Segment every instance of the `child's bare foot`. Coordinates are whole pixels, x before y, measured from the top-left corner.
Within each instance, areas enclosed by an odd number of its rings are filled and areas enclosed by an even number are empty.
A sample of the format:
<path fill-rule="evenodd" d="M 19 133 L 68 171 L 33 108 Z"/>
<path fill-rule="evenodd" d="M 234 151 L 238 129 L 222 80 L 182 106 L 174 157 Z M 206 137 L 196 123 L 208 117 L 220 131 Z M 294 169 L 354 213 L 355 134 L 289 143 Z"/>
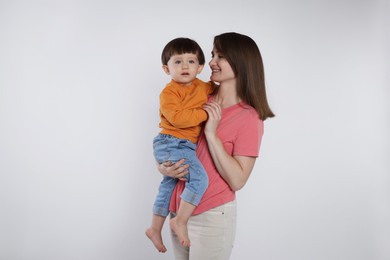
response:
<path fill-rule="evenodd" d="M 150 240 L 151 240 L 158 251 L 162 253 L 165 253 L 167 250 L 163 243 L 161 233 L 158 231 L 151 228 L 148 228 L 145 232 L 145 233 Z"/>
<path fill-rule="evenodd" d="M 171 219 L 170 220 L 170 225 L 172 229 L 177 236 L 182 246 L 189 247 L 190 247 L 190 241 L 188 235 L 187 225 L 179 223 L 178 222 L 176 219 L 177 218 L 173 218 Z"/>

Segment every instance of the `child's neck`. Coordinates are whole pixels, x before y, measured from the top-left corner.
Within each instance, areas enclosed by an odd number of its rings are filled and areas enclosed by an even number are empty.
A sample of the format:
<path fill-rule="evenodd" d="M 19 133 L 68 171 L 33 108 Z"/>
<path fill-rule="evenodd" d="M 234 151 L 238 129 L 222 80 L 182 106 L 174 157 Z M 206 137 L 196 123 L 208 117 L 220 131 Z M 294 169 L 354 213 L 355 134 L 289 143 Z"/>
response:
<path fill-rule="evenodd" d="M 178 82 L 174 80 L 173 81 L 180 85 L 184 87 L 187 86 L 191 86 L 193 84 L 194 80 L 191 81 L 186 83 Z"/>

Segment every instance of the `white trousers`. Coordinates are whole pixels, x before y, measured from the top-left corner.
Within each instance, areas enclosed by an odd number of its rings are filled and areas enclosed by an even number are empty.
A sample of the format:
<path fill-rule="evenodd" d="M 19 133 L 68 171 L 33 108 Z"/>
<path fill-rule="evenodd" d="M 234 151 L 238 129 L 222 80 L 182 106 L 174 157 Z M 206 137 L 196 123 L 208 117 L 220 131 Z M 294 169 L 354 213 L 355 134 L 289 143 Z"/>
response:
<path fill-rule="evenodd" d="M 188 223 L 188 232 L 191 245 L 189 248 L 181 246 L 176 235 L 171 230 L 171 236 L 175 258 L 177 260 L 228 260 L 230 257 L 234 242 L 236 229 L 236 215 L 237 209 L 235 200 L 233 201 L 217 207 L 195 216 L 191 216 Z M 171 218 L 176 216 L 171 214 Z"/>

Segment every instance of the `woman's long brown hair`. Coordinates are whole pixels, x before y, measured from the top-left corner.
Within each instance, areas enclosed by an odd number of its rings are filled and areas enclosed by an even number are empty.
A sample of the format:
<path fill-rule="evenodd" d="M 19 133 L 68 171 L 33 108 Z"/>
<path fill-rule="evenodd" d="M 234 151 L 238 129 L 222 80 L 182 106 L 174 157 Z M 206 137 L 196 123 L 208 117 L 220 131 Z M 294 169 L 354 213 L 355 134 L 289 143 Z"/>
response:
<path fill-rule="evenodd" d="M 214 42 L 214 48 L 225 57 L 232 68 L 237 80 L 237 92 L 238 96 L 241 100 L 255 108 L 258 113 L 261 120 L 265 120 L 270 117 L 274 117 L 274 115 L 270 108 L 267 100 L 265 84 L 263 61 L 257 44 L 248 36 L 232 32 L 215 35 Z"/>

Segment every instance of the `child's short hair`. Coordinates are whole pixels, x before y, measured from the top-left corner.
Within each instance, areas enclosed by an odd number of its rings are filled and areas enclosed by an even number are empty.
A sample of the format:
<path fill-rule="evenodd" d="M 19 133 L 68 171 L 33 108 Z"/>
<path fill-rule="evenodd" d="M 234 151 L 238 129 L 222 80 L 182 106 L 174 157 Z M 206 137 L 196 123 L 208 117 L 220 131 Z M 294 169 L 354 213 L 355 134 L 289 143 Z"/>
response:
<path fill-rule="evenodd" d="M 200 65 L 204 65 L 205 61 L 204 53 L 203 52 L 201 48 L 198 44 L 198 43 L 191 39 L 180 37 L 182 38 L 177 38 L 170 41 L 164 48 L 162 52 L 161 58 L 162 62 L 163 65 L 167 65 L 167 64 L 169 60 L 173 55 L 180 54 L 189 53 L 196 54 Z"/>

